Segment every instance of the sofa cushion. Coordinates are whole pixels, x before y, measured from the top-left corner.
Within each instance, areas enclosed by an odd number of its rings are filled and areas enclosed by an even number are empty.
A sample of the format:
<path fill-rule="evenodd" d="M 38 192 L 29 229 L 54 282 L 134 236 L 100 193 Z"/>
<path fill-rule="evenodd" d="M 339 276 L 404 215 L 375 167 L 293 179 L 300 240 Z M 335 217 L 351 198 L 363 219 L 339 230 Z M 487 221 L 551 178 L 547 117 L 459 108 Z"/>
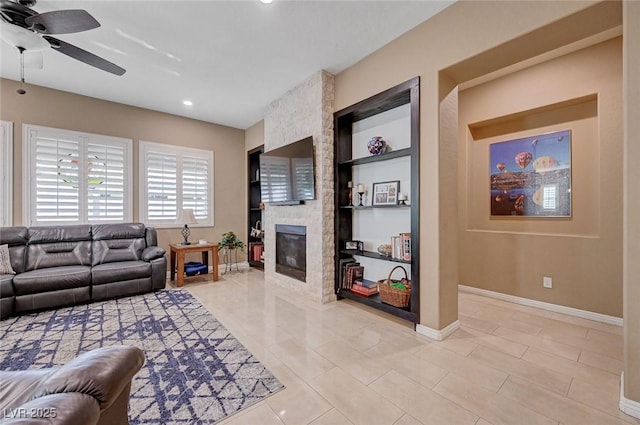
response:
<path fill-rule="evenodd" d="M 55 226 L 31 227 L 28 231 L 29 237 L 25 270 L 29 271 L 51 267 L 91 265 L 91 225 L 74 225 L 72 226 Z"/>
<path fill-rule="evenodd" d="M 6 227 L 0 228 L 0 245 L 8 245 L 13 270 L 18 273 L 24 272 L 24 265 L 26 245 L 28 240 L 28 228 L 20 226 L 18 227 Z"/>
<path fill-rule="evenodd" d="M 91 270 L 90 266 L 60 266 L 34 270 L 16 275 L 13 280 L 14 288 L 16 295 L 21 295 L 54 291 L 59 290 L 90 286 Z"/>
<path fill-rule="evenodd" d="M 10 255 L 8 245 L 7 244 L 3 245 L 0 245 L 0 274 L 14 274 L 16 273 L 12 267 Z"/>
<path fill-rule="evenodd" d="M 14 294 L 12 280 L 13 282 L 14 275 L 6 274 L 0 274 L 0 298 L 4 298 L 13 296 Z"/>
<path fill-rule="evenodd" d="M 92 281 L 92 285 L 98 285 L 113 282 L 130 280 L 140 278 L 146 278 L 151 276 L 151 264 L 143 261 L 124 261 L 122 262 L 98 264 L 91 269 Z"/>
<path fill-rule="evenodd" d="M 93 240 L 118 239 L 122 239 L 145 238 L 145 225 L 142 223 L 120 223 L 116 224 L 112 224 L 92 225 L 92 236 Z"/>
<path fill-rule="evenodd" d="M 142 238 L 134 238 L 132 239 L 122 239 L 100 240 L 93 241 L 92 246 L 92 265 L 95 266 L 100 264 L 116 262 L 136 261 L 141 259 L 141 254 L 145 247 L 145 240 Z"/>

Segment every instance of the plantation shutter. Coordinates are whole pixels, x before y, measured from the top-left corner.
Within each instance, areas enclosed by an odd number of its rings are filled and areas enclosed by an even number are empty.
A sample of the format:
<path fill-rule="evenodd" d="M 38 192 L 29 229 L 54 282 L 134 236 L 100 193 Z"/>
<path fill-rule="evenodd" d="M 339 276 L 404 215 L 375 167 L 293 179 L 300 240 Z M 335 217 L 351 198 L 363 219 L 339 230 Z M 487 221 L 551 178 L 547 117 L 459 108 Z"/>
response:
<path fill-rule="evenodd" d="M 78 140 L 72 140 L 34 135 L 35 155 L 35 166 L 31 173 L 35 183 L 35 223 L 44 222 L 62 223 L 69 222 L 78 222 L 80 218 L 80 186 L 81 182 L 80 157 L 80 144 Z"/>
<path fill-rule="evenodd" d="M 24 154 L 25 159 L 24 166 L 29 178 L 24 181 L 24 198 L 28 201 L 24 210 L 24 222 L 29 225 L 83 224 L 95 222 L 125 222 L 131 219 L 131 140 L 30 125 L 24 124 L 24 137 L 28 141 Z"/>
<path fill-rule="evenodd" d="M 288 200 L 291 189 L 290 180 L 290 165 L 289 158 L 264 156 L 263 155 L 261 165 L 265 170 L 260 172 L 263 179 L 261 198 L 266 202 L 279 202 Z"/>
<path fill-rule="evenodd" d="M 88 143 L 86 163 L 88 176 L 87 180 L 88 192 L 88 218 L 89 222 L 98 221 L 124 221 L 125 217 L 125 146 L 114 146 Z"/>
<path fill-rule="evenodd" d="M 208 173 L 209 165 L 207 159 L 189 156 L 183 156 L 182 165 L 182 182 L 183 196 L 182 200 L 184 209 L 193 209 L 195 217 L 199 221 L 208 219 L 209 213 L 208 209 L 209 177 Z"/>
<path fill-rule="evenodd" d="M 168 220 L 175 221 L 178 215 L 177 206 L 177 178 L 178 174 L 177 163 L 177 157 L 175 154 L 159 152 L 147 152 L 147 160 L 146 164 L 147 174 L 147 217 L 150 221 L 157 220 Z"/>
<path fill-rule="evenodd" d="M 314 187 L 313 158 L 291 158 L 294 178 L 293 179 L 293 186 L 294 199 L 309 199 L 314 197 L 313 189 Z"/>

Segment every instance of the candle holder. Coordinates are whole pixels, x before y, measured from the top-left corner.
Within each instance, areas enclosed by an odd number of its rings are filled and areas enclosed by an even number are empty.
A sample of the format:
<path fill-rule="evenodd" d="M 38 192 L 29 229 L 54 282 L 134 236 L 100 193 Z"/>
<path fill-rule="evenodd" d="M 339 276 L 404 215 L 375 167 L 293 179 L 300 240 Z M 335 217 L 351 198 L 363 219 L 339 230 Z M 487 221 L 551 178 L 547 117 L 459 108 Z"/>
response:
<path fill-rule="evenodd" d="M 400 193 L 398 197 L 399 205 L 407 205 L 406 200 L 407 202 L 408 198 L 407 194 L 403 193 Z"/>
<path fill-rule="evenodd" d="M 363 203 L 363 196 L 365 192 L 364 188 L 358 188 L 359 202 L 358 206 L 364 206 Z"/>
<path fill-rule="evenodd" d="M 353 182 L 351 181 L 349 181 L 347 187 L 348 185 L 348 192 L 349 202 L 348 206 L 352 207 L 353 205 L 352 199 L 353 197 Z"/>

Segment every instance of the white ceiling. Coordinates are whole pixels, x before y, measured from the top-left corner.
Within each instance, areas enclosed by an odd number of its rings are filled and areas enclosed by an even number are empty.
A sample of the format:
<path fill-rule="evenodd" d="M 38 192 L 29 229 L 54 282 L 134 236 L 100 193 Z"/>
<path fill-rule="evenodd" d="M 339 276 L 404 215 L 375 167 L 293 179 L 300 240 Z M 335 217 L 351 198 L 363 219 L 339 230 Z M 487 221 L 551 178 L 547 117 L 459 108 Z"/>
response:
<path fill-rule="evenodd" d="M 256 0 L 214 1 L 166 1 L 160 0 L 112 1 L 90 0 L 81 1 L 41 0 L 32 8 L 37 12 L 68 9 L 85 9 L 102 24 L 100 28 L 76 34 L 58 35 L 56 37 L 107 59 L 126 69 L 127 73 L 119 77 L 94 68 L 47 48 L 43 52 L 44 69 L 25 69 L 25 78 L 28 83 L 243 129 L 261 120 L 267 105 L 321 69 L 338 73 L 450 5 L 454 1 L 381 1 L 275 0 L 269 5 Z M 20 79 L 18 50 L 0 42 L 0 76 L 15 80 Z M 181 103 L 188 98 L 194 105 L 188 108 Z"/>

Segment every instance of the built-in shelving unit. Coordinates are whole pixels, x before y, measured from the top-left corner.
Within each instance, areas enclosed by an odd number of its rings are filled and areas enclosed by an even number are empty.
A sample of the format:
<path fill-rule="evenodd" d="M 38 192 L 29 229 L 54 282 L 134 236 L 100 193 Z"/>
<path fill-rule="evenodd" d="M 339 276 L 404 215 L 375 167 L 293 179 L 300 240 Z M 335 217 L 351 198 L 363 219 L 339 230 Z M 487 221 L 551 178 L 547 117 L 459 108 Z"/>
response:
<path fill-rule="evenodd" d="M 260 223 L 261 228 L 264 229 L 264 218 L 263 209 L 261 206 L 261 192 L 259 171 L 260 167 L 259 161 L 259 157 L 264 151 L 263 145 L 249 151 L 247 158 L 248 182 L 247 196 L 248 202 L 248 229 L 247 233 L 248 237 L 248 260 L 250 266 L 262 269 L 264 268 L 264 264 L 262 260 L 252 258 L 253 245 L 263 243 L 263 238 L 253 236 L 251 230 L 256 227 L 256 223 Z"/>
<path fill-rule="evenodd" d="M 419 144 L 419 78 L 415 78 L 339 111 L 334 114 L 335 172 L 335 234 L 336 256 L 335 291 L 339 299 L 350 299 L 416 323 L 419 322 Z M 350 291 L 342 285 L 342 263 L 352 259 L 364 265 L 364 280 L 377 281 L 388 277 L 388 273 L 396 266 L 402 266 L 413 283 L 408 307 L 398 307 L 382 302 L 380 295 L 364 296 Z M 409 204 L 372 205 L 371 194 L 373 183 L 400 181 L 399 193 L 408 193 Z M 379 244 L 389 242 L 394 232 L 411 233 L 411 261 L 378 254 L 376 249 Z M 380 155 L 370 155 L 366 149 L 366 141 L 373 136 L 380 136 L 386 139 L 390 150 Z M 364 205 L 358 206 L 359 198 L 354 189 L 347 186 L 350 181 L 354 187 L 363 183 L 367 189 Z M 347 241 L 362 241 L 363 249 L 345 249 Z"/>

